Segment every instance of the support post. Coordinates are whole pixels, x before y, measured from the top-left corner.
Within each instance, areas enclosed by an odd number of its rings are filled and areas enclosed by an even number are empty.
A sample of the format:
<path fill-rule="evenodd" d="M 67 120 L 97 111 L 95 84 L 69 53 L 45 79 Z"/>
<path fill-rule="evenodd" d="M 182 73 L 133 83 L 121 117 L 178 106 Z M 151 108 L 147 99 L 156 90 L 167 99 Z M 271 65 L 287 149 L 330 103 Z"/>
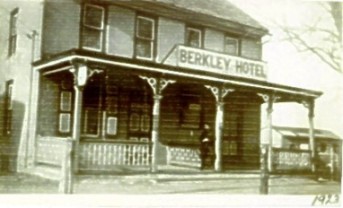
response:
<path fill-rule="evenodd" d="M 273 136 L 272 121 L 273 103 L 281 97 L 276 96 L 272 94 L 257 94 L 262 97 L 265 103 L 267 103 L 267 105 L 266 112 L 267 112 L 265 124 L 266 125 L 265 128 L 267 132 L 266 134 L 266 138 L 262 138 L 264 142 L 263 146 L 264 145 L 267 145 L 268 150 L 267 153 L 268 171 L 271 172 L 273 171 L 273 154 L 272 150 L 273 146 Z M 263 156 L 262 154 L 261 157 Z"/>
<path fill-rule="evenodd" d="M 314 124 L 314 100 L 310 100 L 308 101 L 304 101 L 303 104 L 309 111 L 308 115 L 309 123 L 309 148 L 311 152 L 311 164 L 312 162 L 311 169 L 313 173 L 317 170 L 316 169 L 315 162 L 317 158 L 316 157 L 315 141 Z"/>
<path fill-rule="evenodd" d="M 74 107 L 73 120 L 72 137 L 75 143 L 74 146 L 74 151 L 73 164 L 74 162 L 73 171 L 75 173 L 77 173 L 79 168 L 78 167 L 78 159 L 79 161 L 78 154 L 79 142 L 80 138 L 81 124 L 81 114 L 83 95 L 83 87 L 75 86 L 74 87 L 75 96 Z"/>
<path fill-rule="evenodd" d="M 334 180 L 335 166 L 335 159 L 334 152 L 334 148 L 333 144 L 330 144 L 330 180 Z"/>
<path fill-rule="evenodd" d="M 154 173 L 158 172 L 158 164 L 157 159 L 160 143 L 159 145 L 159 140 L 160 113 L 160 104 L 163 97 L 162 95 L 162 91 L 166 88 L 168 84 L 175 83 L 175 81 L 173 80 L 168 80 L 157 78 L 153 78 L 142 76 L 140 76 L 140 78 L 147 81 L 153 92 L 153 100 L 152 125 L 152 130 L 151 135 L 152 145 L 151 166 L 151 172 Z"/>
<path fill-rule="evenodd" d="M 273 155 L 272 149 L 273 145 L 272 127 L 272 121 L 273 103 L 273 97 L 270 96 L 268 100 L 267 113 L 267 119 L 266 124 L 267 122 L 268 136 L 268 144 L 269 142 L 267 154 L 268 156 L 268 168 L 269 172 L 272 172 L 273 170 L 273 159 L 272 161 Z"/>
<path fill-rule="evenodd" d="M 160 102 L 163 96 L 156 94 L 153 97 L 153 101 L 154 101 L 153 105 L 153 109 L 152 116 L 153 116 L 152 121 L 152 155 L 151 164 L 152 162 L 151 171 L 154 173 L 158 171 L 157 168 L 157 159 L 158 151 L 159 135 L 159 131 L 160 113 Z"/>
<path fill-rule="evenodd" d="M 75 96 L 74 105 L 73 120 L 72 137 L 74 141 L 73 150 L 73 173 L 77 173 L 79 169 L 78 159 L 79 161 L 78 155 L 81 127 L 81 117 L 83 97 L 83 90 L 89 78 L 95 74 L 98 74 L 104 72 L 101 70 L 95 69 L 91 69 L 86 65 L 85 60 L 80 59 L 76 59 L 72 61 L 74 68 L 70 70 L 74 77 L 74 88 Z"/>
<path fill-rule="evenodd" d="M 59 193 L 68 194 L 72 194 L 73 192 L 73 176 L 72 172 L 73 164 L 73 140 L 68 139 L 66 142 L 65 148 L 63 153 L 63 157 L 61 167 L 62 165 L 61 175 L 61 179 L 59 185 Z"/>
<path fill-rule="evenodd" d="M 265 124 L 266 122 L 266 124 L 265 128 L 267 132 L 265 136 L 267 137 L 262 139 L 261 143 L 260 156 L 260 194 L 268 194 L 269 192 L 269 173 L 274 170 L 273 169 L 273 162 L 272 147 L 273 149 L 272 120 L 273 104 L 277 99 L 281 98 L 274 95 L 268 94 L 257 94 L 262 97 L 264 101 L 267 105 L 266 112 L 267 112 Z"/>
<path fill-rule="evenodd" d="M 216 112 L 215 131 L 215 153 L 216 157 L 214 167 L 216 172 L 217 171 L 222 171 L 222 148 L 223 122 L 224 117 L 223 116 L 223 110 L 224 104 L 222 101 L 216 103 L 216 108 L 217 108 Z"/>
<path fill-rule="evenodd" d="M 260 152 L 261 153 L 260 160 L 260 194 L 268 194 L 269 185 L 269 181 L 268 164 L 267 160 L 268 150 L 268 146 L 264 144 L 263 144 L 259 147 L 261 147 Z"/>
<path fill-rule="evenodd" d="M 222 142 L 224 113 L 224 104 L 223 100 L 226 95 L 230 92 L 231 92 L 235 91 L 232 89 L 228 89 L 224 87 L 220 88 L 207 85 L 205 87 L 211 90 L 211 91 L 215 98 L 216 102 L 216 110 L 215 131 L 215 156 L 214 169 L 219 172 L 222 171 Z"/>

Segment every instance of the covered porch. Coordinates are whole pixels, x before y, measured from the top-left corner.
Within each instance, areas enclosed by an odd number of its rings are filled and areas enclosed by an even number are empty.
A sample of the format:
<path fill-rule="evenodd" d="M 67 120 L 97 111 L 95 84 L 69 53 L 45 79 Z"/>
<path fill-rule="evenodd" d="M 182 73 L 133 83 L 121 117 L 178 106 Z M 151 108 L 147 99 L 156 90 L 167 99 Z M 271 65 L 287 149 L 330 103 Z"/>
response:
<path fill-rule="evenodd" d="M 74 172 L 114 172 L 117 168 L 136 167 L 155 172 L 159 172 L 159 166 L 174 165 L 196 169 L 200 167 L 199 146 L 199 136 L 204 123 L 211 125 L 212 146 L 207 164 L 209 169 L 219 172 L 224 170 L 245 169 L 257 170 L 260 166 L 261 149 L 271 148 L 271 115 L 274 102 L 295 102 L 304 103 L 309 110 L 310 142 L 313 138 L 313 122 L 314 100 L 322 93 L 269 83 L 264 81 L 206 73 L 189 69 L 109 56 L 93 56 L 84 51 L 77 50 L 69 54 L 64 54 L 48 61 L 37 62 L 35 68 L 39 74 L 39 84 L 35 117 L 37 122 L 37 126 L 29 154 L 33 167 L 43 164 L 62 167 L 68 157 L 70 161 L 66 166 L 72 167 Z M 261 128 L 260 119 L 260 107 L 261 103 L 267 103 L 267 124 Z M 260 140 L 260 129 L 267 133 Z M 273 154 L 268 154 L 269 161 Z M 67 142 L 72 144 L 65 148 Z"/>

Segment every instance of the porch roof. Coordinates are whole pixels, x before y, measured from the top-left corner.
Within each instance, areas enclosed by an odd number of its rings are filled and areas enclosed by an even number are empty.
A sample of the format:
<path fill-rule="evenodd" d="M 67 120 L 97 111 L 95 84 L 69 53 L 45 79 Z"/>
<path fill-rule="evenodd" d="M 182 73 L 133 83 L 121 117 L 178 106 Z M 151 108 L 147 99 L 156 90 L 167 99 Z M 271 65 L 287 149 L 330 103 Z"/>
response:
<path fill-rule="evenodd" d="M 109 66 L 113 67 L 114 66 L 129 69 L 134 73 L 138 73 L 144 75 L 150 74 L 151 76 L 164 77 L 170 79 L 178 79 L 199 80 L 206 84 L 213 84 L 219 86 L 224 86 L 228 88 L 243 89 L 258 93 L 269 94 L 274 94 L 280 97 L 276 102 L 300 102 L 307 100 L 315 99 L 323 94 L 322 92 L 299 88 L 264 81 L 219 74 L 207 71 L 200 71 L 157 63 L 135 59 L 119 57 L 111 55 L 107 55 L 99 52 L 92 52 L 79 49 L 73 49 L 53 56 L 47 59 L 40 60 L 33 63 L 34 69 L 38 70 L 44 73 L 54 73 L 50 71 L 56 71 L 67 70 L 73 67 L 72 62 L 75 60 L 84 60 L 92 68 L 103 69 Z"/>
<path fill-rule="evenodd" d="M 289 127 L 287 127 L 273 126 L 274 131 L 275 130 L 283 136 L 297 138 L 309 138 L 309 129 L 307 128 Z M 324 138 L 329 139 L 342 140 L 342 139 L 330 131 L 326 130 L 314 129 L 315 138 Z"/>

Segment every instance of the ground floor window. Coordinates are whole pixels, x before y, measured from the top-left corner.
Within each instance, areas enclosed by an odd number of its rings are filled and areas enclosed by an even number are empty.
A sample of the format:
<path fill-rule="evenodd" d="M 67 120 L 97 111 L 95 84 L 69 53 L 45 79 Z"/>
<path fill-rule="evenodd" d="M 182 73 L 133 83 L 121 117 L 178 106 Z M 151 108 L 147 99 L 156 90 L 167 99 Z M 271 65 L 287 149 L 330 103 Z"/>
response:
<path fill-rule="evenodd" d="M 4 129 L 3 127 L 4 132 L 3 132 L 5 136 L 10 136 L 12 132 L 12 122 L 13 100 L 13 80 L 10 80 L 6 82 L 6 85 L 4 99 Z"/>
<path fill-rule="evenodd" d="M 203 115 L 202 96 L 200 93 L 191 91 L 186 88 L 182 88 L 179 95 L 180 101 L 179 122 L 181 127 L 186 128 L 197 129 L 201 127 L 203 122 Z"/>
<path fill-rule="evenodd" d="M 151 104 L 149 92 L 147 88 L 148 87 L 143 87 L 143 89 L 132 90 L 130 93 L 130 99 L 129 104 L 130 102 L 129 115 L 129 126 L 128 131 L 130 140 L 141 141 L 149 141 L 150 136 L 151 120 Z"/>
<path fill-rule="evenodd" d="M 101 138 L 111 138 L 117 136 L 118 120 L 118 103 L 119 93 L 118 86 L 111 84 L 107 84 L 106 77 L 100 74 L 101 75 L 95 75 L 90 79 L 85 87 L 83 92 L 84 96 L 83 97 L 82 130 L 82 134 L 86 136 Z"/>
<path fill-rule="evenodd" d="M 59 106 L 59 113 L 58 120 L 59 118 L 58 126 L 58 130 L 60 134 L 66 134 L 70 135 L 71 131 L 72 121 L 72 119 L 73 93 L 72 89 L 73 83 L 68 79 L 64 79 L 61 81 L 59 95 L 59 99 L 60 97 Z"/>

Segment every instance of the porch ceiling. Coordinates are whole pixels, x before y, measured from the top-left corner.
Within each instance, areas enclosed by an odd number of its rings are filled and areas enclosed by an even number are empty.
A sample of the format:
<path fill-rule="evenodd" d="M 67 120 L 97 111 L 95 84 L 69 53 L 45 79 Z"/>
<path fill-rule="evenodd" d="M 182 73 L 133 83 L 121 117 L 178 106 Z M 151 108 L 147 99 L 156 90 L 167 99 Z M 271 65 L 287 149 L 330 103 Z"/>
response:
<path fill-rule="evenodd" d="M 218 74 L 210 72 L 198 71 L 190 69 L 164 65 L 162 64 L 122 57 L 111 56 L 100 53 L 93 52 L 77 49 L 72 49 L 74 50 L 67 51 L 45 60 L 41 60 L 33 63 L 34 69 L 46 74 L 46 72 L 66 70 L 73 67 L 71 62 L 74 60 L 85 60 L 91 67 L 99 69 L 110 67 L 119 67 L 129 69 L 133 73 L 149 75 L 159 77 L 165 77 L 169 79 L 185 79 L 201 81 L 205 84 L 211 84 L 219 86 L 224 86 L 228 88 L 233 88 L 239 90 L 246 90 L 258 93 L 273 94 L 281 98 L 275 102 L 300 102 L 307 100 L 315 99 L 322 95 L 322 92 L 299 88 L 263 81 Z"/>

